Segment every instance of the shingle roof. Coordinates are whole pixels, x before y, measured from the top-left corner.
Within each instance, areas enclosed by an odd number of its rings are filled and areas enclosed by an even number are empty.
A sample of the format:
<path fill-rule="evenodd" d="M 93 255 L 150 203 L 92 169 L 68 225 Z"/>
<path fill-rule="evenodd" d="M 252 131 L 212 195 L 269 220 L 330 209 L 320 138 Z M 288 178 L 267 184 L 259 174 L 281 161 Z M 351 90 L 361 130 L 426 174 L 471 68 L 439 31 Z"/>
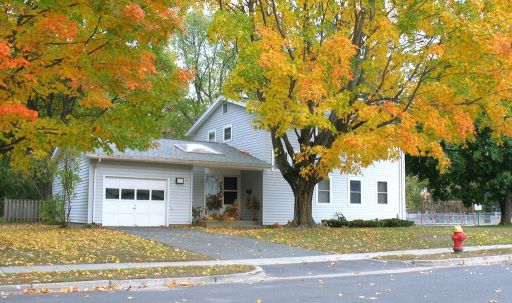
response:
<path fill-rule="evenodd" d="M 157 147 L 144 151 L 127 149 L 123 152 L 115 150 L 110 154 L 103 150 L 99 149 L 91 153 L 87 153 L 86 157 L 92 158 L 111 159 L 133 161 L 139 161 L 165 163 L 181 164 L 216 167 L 224 167 L 244 169 L 254 169 L 271 168 L 270 164 L 254 157 L 249 154 L 224 143 L 190 141 L 169 139 L 161 139 L 157 141 Z M 218 154 L 205 153 L 187 152 L 176 146 L 181 144 L 200 144 L 209 148 L 217 152 Z"/>

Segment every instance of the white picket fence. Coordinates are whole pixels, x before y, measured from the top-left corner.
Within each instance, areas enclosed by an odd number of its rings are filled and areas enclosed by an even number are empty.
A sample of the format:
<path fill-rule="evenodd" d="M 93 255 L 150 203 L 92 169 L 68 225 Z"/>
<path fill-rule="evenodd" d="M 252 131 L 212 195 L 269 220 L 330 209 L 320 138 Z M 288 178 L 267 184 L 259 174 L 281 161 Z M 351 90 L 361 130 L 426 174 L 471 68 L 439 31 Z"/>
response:
<path fill-rule="evenodd" d="M 460 225 L 467 226 L 490 225 L 495 225 L 499 223 L 501 218 L 500 213 L 494 213 L 496 212 L 488 213 L 430 213 L 412 212 L 407 212 L 407 219 L 413 221 L 418 225 Z"/>
<path fill-rule="evenodd" d="M 4 199 L 4 220 L 7 222 L 35 222 L 40 221 L 40 212 L 42 201 L 36 200 L 10 199 Z"/>

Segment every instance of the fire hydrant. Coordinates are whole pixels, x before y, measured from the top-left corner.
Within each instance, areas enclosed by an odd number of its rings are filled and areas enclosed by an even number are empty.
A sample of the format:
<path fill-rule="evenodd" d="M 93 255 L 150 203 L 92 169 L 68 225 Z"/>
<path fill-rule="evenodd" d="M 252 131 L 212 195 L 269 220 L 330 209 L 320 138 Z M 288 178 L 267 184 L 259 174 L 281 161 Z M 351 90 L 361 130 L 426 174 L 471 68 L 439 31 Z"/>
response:
<path fill-rule="evenodd" d="M 455 226 L 454 229 L 454 233 L 452 237 L 452 239 L 454 243 L 453 249 L 454 253 L 459 253 L 463 251 L 463 241 L 465 241 L 467 239 L 462 230 L 461 226 Z"/>

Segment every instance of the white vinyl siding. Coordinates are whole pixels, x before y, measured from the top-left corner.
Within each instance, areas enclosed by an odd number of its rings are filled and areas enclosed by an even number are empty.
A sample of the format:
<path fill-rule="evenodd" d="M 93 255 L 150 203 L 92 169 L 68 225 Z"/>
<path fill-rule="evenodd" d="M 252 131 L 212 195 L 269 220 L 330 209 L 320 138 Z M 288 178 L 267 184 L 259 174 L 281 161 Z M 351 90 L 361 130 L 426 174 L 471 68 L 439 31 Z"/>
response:
<path fill-rule="evenodd" d="M 392 218 L 405 216 L 404 181 L 404 165 L 403 158 L 398 161 L 378 161 L 366 168 L 362 169 L 362 175 L 349 175 L 334 171 L 329 174 L 330 184 L 330 203 L 317 203 L 317 190 L 314 191 L 313 202 L 313 217 L 319 223 L 321 219 L 336 218 L 336 212 L 342 212 L 349 220 L 358 219 Z M 272 143 L 269 132 L 255 129 L 252 122 L 256 115 L 247 113 L 246 108 L 239 105 L 227 102 L 227 113 L 223 113 L 223 105 L 214 109 L 211 114 L 191 135 L 192 139 L 200 141 L 206 140 L 208 131 L 215 129 L 218 135 L 223 137 L 224 126 L 232 123 L 232 130 L 236 132 L 228 144 L 268 163 L 274 164 Z M 261 218 L 263 225 L 270 225 L 276 223 L 285 224 L 293 218 L 294 197 L 289 184 L 285 181 L 277 167 L 263 170 L 262 184 Z M 361 181 L 361 204 L 351 204 L 349 200 L 349 179 Z M 388 204 L 378 204 L 377 181 L 386 181 L 388 189 Z M 299 146 L 294 131 L 290 129 L 288 136 L 296 152 Z M 194 185 L 194 205 L 199 204 L 195 197 L 200 197 L 202 193 L 197 193 Z M 201 178 L 194 175 L 194 179 L 201 183 Z M 242 199 L 246 198 L 242 189 Z M 245 182 L 242 177 L 241 183 Z"/>
<path fill-rule="evenodd" d="M 352 175 L 342 174 L 338 171 L 334 171 L 329 174 L 330 186 L 330 204 L 313 203 L 313 217 L 318 224 L 322 219 L 336 219 L 336 212 L 341 212 L 348 220 L 361 219 L 369 220 L 377 218 L 381 219 L 403 217 L 404 211 L 404 206 L 400 196 L 402 195 L 400 188 L 400 166 L 402 161 L 378 161 L 369 167 L 362 170 L 362 175 Z M 279 169 L 272 170 L 265 170 L 263 178 L 263 197 L 264 201 L 263 220 L 263 225 L 271 225 L 275 223 L 285 224 L 293 218 L 294 195 L 288 184 L 281 175 Z M 349 200 L 349 180 L 359 180 L 361 184 L 361 204 L 351 204 Z M 388 204 L 377 204 L 377 180 L 386 180 L 388 188 Z M 313 201 L 317 201 L 317 195 L 315 190 Z"/>
<path fill-rule="evenodd" d="M 105 177 L 117 177 L 147 179 L 153 179 L 170 180 L 166 193 L 167 197 L 167 224 L 190 224 L 192 220 L 191 215 L 192 200 L 191 185 L 192 170 L 191 166 L 162 164 L 154 163 L 142 163 L 122 161 L 102 160 L 97 167 L 95 186 L 96 196 L 95 219 L 96 223 L 102 223 L 102 208 L 104 193 L 103 181 Z M 184 185 L 175 184 L 176 177 L 184 178 Z"/>
<path fill-rule="evenodd" d="M 246 112 L 246 108 L 238 105 L 227 102 L 228 112 L 224 114 L 222 112 L 222 107 L 218 106 L 206 120 L 191 135 L 192 140 L 199 141 L 205 141 L 208 137 L 208 132 L 215 129 L 218 136 L 217 141 L 221 141 L 223 137 L 223 128 L 228 124 L 232 124 L 232 139 L 228 144 L 242 151 L 246 152 L 259 159 L 266 161 L 270 164 L 270 155 L 266 155 L 268 146 L 266 140 L 267 131 L 254 129 L 252 121 L 255 116 Z"/>
<path fill-rule="evenodd" d="M 80 179 L 76 187 L 75 192 L 75 196 L 71 203 L 71 207 L 70 220 L 73 223 L 88 223 L 88 216 L 89 182 L 90 164 L 90 160 L 83 156 L 78 157 L 78 169 L 77 173 Z M 62 194 L 62 188 L 58 174 L 55 174 L 54 180 L 52 184 L 52 195 Z M 58 169 L 62 169 L 62 164 L 60 161 L 58 164 Z"/>

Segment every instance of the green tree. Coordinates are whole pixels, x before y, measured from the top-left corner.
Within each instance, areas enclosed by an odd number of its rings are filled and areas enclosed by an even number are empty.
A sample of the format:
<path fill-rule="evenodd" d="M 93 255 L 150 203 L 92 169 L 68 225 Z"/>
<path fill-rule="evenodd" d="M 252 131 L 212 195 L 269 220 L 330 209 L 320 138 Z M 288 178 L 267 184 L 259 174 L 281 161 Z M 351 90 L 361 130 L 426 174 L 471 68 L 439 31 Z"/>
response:
<path fill-rule="evenodd" d="M 508 138 L 494 138 L 490 130 L 484 127 L 479 133 L 474 142 L 470 142 L 464 145 L 447 145 L 445 149 L 452 165 L 443 173 L 438 172 L 439 162 L 433 158 L 425 157 L 408 157 L 407 166 L 410 173 L 416 174 L 421 178 L 429 179 L 429 190 L 435 199 L 449 200 L 454 198 L 462 200 L 467 207 L 475 203 L 491 204 L 498 203 L 501 211 L 501 225 L 511 225 L 512 209 L 512 140 Z"/>
<path fill-rule="evenodd" d="M 427 188 L 428 184 L 428 180 L 422 180 L 415 176 L 408 175 L 406 178 L 406 206 L 408 210 L 415 211 L 420 211 L 422 205 L 425 201 L 425 197 L 423 196 L 423 192 L 425 188 Z"/>
<path fill-rule="evenodd" d="M 62 209 L 60 213 L 64 216 L 63 217 L 60 223 L 62 227 L 67 227 L 69 223 L 72 206 L 72 201 L 76 196 L 76 188 L 81 179 L 78 174 L 79 166 L 77 153 L 71 150 L 65 150 L 61 152 L 60 157 L 58 157 L 59 167 L 57 173 L 62 190 L 60 196 L 62 199 Z"/>
<path fill-rule="evenodd" d="M 212 21 L 210 16 L 191 11 L 186 17 L 183 23 L 183 31 L 175 36 L 172 41 L 172 47 L 177 55 L 177 61 L 186 70 L 191 72 L 191 77 L 188 94 L 172 104 L 168 128 L 172 130 L 172 137 L 184 137 L 185 133 L 213 101 L 222 94 L 222 89 L 227 78 L 230 72 L 235 66 L 237 57 L 235 44 L 216 40 L 208 36 L 208 30 Z"/>

